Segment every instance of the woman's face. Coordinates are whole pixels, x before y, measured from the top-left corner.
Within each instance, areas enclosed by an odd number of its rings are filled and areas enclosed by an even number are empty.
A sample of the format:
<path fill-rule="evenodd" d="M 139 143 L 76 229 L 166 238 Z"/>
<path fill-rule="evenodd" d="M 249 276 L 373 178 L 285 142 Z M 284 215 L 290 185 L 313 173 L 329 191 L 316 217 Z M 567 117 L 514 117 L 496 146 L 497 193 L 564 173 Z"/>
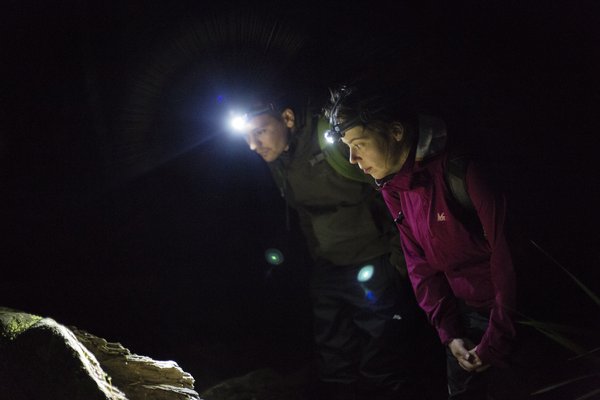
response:
<path fill-rule="evenodd" d="M 391 132 L 387 140 L 378 136 L 378 134 L 369 129 L 362 126 L 356 126 L 346 131 L 342 141 L 348 146 L 350 151 L 349 160 L 351 164 L 357 164 L 365 174 L 369 174 L 376 179 L 381 179 L 388 175 L 399 171 L 402 166 L 402 162 L 399 156 L 394 156 L 401 152 L 395 146 L 400 146 L 399 139 Z"/>

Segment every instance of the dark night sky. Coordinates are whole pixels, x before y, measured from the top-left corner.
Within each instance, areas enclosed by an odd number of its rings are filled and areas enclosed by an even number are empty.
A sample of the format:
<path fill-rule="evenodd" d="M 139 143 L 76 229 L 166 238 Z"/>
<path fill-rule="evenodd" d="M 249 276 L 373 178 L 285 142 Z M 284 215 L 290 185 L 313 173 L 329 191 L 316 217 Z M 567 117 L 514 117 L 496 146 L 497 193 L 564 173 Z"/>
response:
<path fill-rule="evenodd" d="M 534 238 L 596 290 L 599 268 L 597 134 L 598 128 L 600 15 L 591 2 L 448 2 L 442 6 L 427 2 L 372 2 L 351 6 L 342 2 L 235 6 L 203 5 L 193 1 L 86 1 L 4 1 L 2 29 L 2 135 L 0 139 L 4 231 L 0 304 L 51 316 L 153 356 L 174 358 L 193 369 L 185 355 L 201 353 L 216 343 L 245 343 L 253 336 L 278 342 L 280 355 L 309 337 L 308 310 L 305 297 L 307 256 L 297 229 L 284 232 L 284 206 L 263 163 L 223 130 L 220 117 L 243 80 L 296 73 L 308 86 L 324 94 L 327 87 L 360 76 L 377 77 L 445 117 L 450 131 L 479 149 L 496 168 Z M 267 247 L 283 248 L 287 261 L 269 273 L 262 254 Z M 213 375 L 233 373 L 231 366 L 219 365 Z M 173 338 L 190 345 L 185 351 L 171 343 Z M 237 360 L 239 371 L 248 364 Z"/>

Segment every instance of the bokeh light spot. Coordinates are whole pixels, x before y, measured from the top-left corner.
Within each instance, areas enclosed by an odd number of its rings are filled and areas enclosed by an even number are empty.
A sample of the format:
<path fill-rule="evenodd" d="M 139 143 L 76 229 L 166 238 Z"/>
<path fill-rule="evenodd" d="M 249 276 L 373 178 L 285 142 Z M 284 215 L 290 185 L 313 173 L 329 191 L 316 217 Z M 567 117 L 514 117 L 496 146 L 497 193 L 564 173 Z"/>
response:
<path fill-rule="evenodd" d="M 281 251 L 277 249 L 273 248 L 270 248 L 265 251 L 265 255 L 266 261 L 270 264 L 275 265 L 279 265 L 284 262 L 284 257 Z"/>
<path fill-rule="evenodd" d="M 366 265 L 360 269 L 357 275 L 357 280 L 360 282 L 365 282 L 371 279 L 374 273 L 374 267 L 371 265 Z"/>

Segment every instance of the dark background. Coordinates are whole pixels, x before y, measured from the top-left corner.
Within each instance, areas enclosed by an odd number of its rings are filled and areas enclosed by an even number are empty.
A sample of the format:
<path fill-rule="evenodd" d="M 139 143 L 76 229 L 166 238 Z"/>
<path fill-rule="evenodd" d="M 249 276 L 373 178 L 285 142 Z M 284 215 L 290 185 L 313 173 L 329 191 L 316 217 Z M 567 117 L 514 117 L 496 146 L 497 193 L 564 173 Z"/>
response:
<path fill-rule="evenodd" d="M 2 271 L 0 305 L 52 317 L 124 345 L 136 353 L 176 360 L 197 379 L 197 387 L 265 365 L 293 369 L 310 359 L 310 310 L 306 297 L 308 256 L 297 228 L 285 231 L 285 207 L 262 160 L 247 150 L 242 140 L 229 135 L 223 124 L 231 99 L 243 92 L 249 82 L 290 77 L 324 96 L 328 87 L 360 78 L 376 78 L 445 119 L 451 134 L 477 148 L 494 168 L 531 237 L 595 291 L 599 292 L 597 133 L 598 129 L 600 14 L 592 2 L 418 2 L 318 3 L 204 4 L 194 1 L 4 1 L 2 16 L 2 75 L 0 156 L 2 184 Z M 542 314 L 583 326 L 598 321 L 598 310 L 554 264 L 528 277 L 535 286 L 547 288 L 548 300 Z M 265 262 L 264 251 L 272 246 L 283 250 L 286 261 L 273 268 Z"/>

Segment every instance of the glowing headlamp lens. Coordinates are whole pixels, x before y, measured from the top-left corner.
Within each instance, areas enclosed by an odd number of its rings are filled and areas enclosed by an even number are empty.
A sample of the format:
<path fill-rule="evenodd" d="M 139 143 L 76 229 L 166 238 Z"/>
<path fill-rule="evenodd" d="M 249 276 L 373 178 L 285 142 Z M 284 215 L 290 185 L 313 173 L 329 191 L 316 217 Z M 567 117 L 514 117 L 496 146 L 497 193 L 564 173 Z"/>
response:
<path fill-rule="evenodd" d="M 337 136 L 336 135 L 335 132 L 331 130 L 327 130 L 324 134 L 324 136 L 326 140 L 329 144 L 333 144 L 336 140 L 336 139 L 340 139 L 335 137 Z"/>
<path fill-rule="evenodd" d="M 324 133 L 326 141 L 329 143 L 333 143 L 340 140 L 345 135 L 346 131 L 356 126 L 361 123 L 360 118 L 355 118 L 345 122 L 337 123 L 331 118 L 330 121 L 331 128 Z"/>
<path fill-rule="evenodd" d="M 231 126 L 235 131 L 240 132 L 244 130 L 244 129 L 247 125 L 248 119 L 246 114 L 242 115 L 234 115 L 231 119 L 230 124 L 231 122 Z"/>
<path fill-rule="evenodd" d="M 231 113 L 230 121 L 230 125 L 234 131 L 239 133 L 243 133 L 248 126 L 248 122 L 254 117 L 258 115 L 265 113 L 276 110 L 273 104 L 269 103 L 268 105 L 257 108 L 251 109 L 246 113 L 242 114 L 235 113 Z"/>

